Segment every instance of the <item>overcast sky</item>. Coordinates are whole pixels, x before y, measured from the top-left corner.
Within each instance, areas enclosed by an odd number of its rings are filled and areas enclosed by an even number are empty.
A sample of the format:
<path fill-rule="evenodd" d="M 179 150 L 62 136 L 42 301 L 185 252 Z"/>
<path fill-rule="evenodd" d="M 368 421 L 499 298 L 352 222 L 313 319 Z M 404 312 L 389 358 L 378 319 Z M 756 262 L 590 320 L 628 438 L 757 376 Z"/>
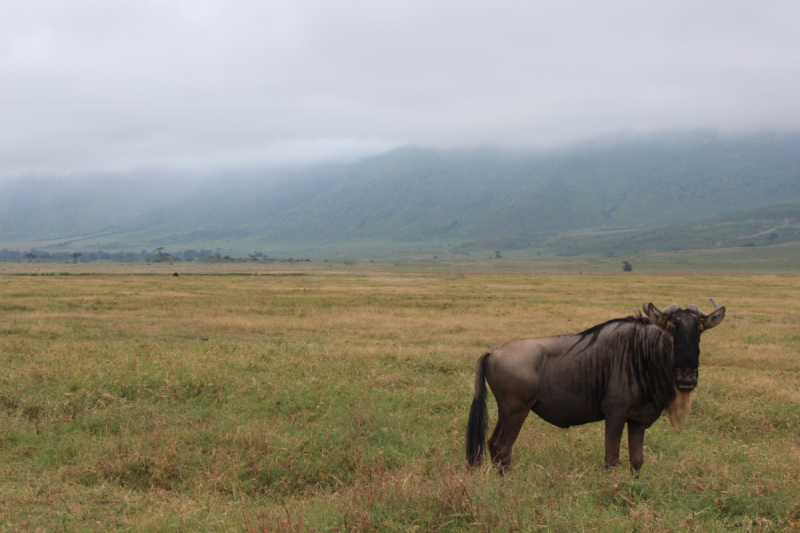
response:
<path fill-rule="evenodd" d="M 334 0 L 310 1 L 100 0 L 0 1 L 0 176 L 40 173 L 70 174 L 161 167 L 193 171 L 231 166 L 269 164 L 376 153 L 404 143 L 436 147 L 509 146 L 551 146 L 611 134 L 706 128 L 734 131 L 757 129 L 798 129 L 800 125 L 800 1 L 602 1 Z"/>

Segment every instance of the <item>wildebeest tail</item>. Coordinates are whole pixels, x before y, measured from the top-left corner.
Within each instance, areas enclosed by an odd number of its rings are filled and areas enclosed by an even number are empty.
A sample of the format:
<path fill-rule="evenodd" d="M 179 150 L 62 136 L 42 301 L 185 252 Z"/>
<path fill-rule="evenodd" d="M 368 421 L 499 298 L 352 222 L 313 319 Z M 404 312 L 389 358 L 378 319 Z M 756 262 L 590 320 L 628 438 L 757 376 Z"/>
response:
<path fill-rule="evenodd" d="M 475 384 L 475 392 L 469 413 L 466 436 L 466 457 L 467 463 L 471 466 L 476 466 L 481 464 L 485 443 L 485 435 L 488 422 L 488 413 L 486 403 L 485 362 L 490 354 L 486 353 L 479 359 L 476 367 Z"/>

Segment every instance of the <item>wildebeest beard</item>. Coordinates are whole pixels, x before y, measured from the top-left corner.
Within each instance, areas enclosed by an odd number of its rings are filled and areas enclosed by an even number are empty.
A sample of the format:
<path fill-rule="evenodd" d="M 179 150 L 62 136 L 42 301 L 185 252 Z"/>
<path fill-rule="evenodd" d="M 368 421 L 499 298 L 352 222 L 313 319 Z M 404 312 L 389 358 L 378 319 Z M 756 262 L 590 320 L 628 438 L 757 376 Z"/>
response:
<path fill-rule="evenodd" d="M 666 409 L 671 426 L 675 429 L 683 429 L 688 419 L 691 408 L 693 391 L 682 391 L 676 387 L 675 391 L 676 395 L 674 399 L 666 408 Z"/>

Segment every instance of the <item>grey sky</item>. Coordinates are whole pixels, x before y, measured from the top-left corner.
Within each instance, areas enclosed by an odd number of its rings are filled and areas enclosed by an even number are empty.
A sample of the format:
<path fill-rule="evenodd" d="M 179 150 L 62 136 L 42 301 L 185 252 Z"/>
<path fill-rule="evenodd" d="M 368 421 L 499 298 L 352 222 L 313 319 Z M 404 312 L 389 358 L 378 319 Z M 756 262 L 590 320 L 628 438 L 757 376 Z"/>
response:
<path fill-rule="evenodd" d="M 126 171 L 148 166 L 190 170 L 289 162 L 333 156 L 353 157 L 408 143 L 437 147 L 504 146 L 547 146 L 610 134 L 703 128 L 731 130 L 800 128 L 800 2 L 794 1 L 532 1 L 282 1 L 128 0 L 0 1 L 0 176 L 47 172 L 61 175 L 89 171 Z"/>

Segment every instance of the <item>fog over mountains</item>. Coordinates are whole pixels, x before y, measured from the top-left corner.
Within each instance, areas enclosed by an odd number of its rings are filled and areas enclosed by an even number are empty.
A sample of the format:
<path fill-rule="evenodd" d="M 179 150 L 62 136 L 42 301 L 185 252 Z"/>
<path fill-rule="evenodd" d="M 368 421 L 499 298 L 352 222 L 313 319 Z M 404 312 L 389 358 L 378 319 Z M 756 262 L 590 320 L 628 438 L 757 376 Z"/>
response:
<path fill-rule="evenodd" d="M 443 242 L 465 250 L 485 242 L 487 247 L 536 247 L 543 236 L 572 235 L 572 246 L 591 254 L 619 246 L 607 240 L 624 229 L 641 232 L 661 227 L 661 243 L 641 240 L 641 248 L 670 249 L 712 246 L 697 236 L 707 232 L 714 245 L 742 246 L 760 228 L 781 227 L 769 244 L 794 240 L 800 203 L 800 133 L 768 133 L 734 136 L 692 132 L 599 142 L 539 153 L 493 150 L 441 151 L 406 146 L 356 163 L 322 165 L 311 168 L 236 171 L 200 178 L 155 172 L 121 176 L 88 176 L 61 179 L 42 177 L 0 182 L 0 246 L 28 242 L 31 247 L 88 249 L 221 248 L 244 252 L 282 244 L 380 241 L 405 246 L 410 243 Z M 667 232 L 664 228 L 689 228 L 699 224 L 705 230 Z"/>

